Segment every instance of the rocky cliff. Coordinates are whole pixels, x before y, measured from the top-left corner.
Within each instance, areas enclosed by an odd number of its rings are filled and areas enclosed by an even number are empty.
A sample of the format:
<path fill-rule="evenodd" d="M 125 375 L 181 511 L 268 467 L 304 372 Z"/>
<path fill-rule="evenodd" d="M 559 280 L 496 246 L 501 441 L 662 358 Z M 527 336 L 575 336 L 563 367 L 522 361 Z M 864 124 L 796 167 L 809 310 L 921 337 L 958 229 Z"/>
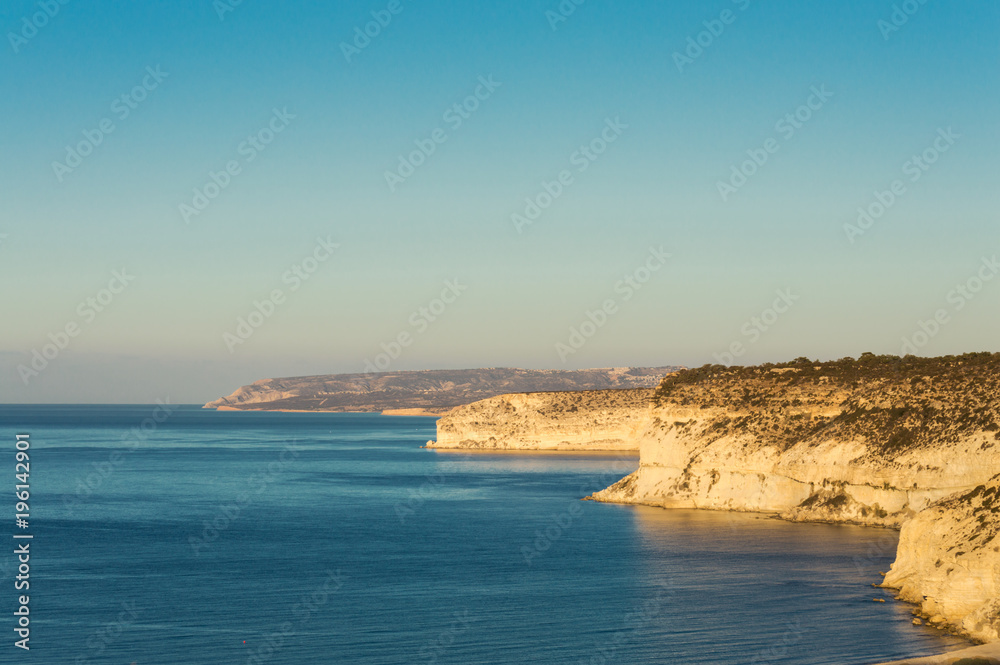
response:
<path fill-rule="evenodd" d="M 667 506 L 774 512 L 792 520 L 837 521 L 896 527 L 934 501 L 988 481 L 1000 468 L 998 393 L 1000 355 L 979 354 L 943 359 L 876 357 L 821 363 L 802 360 L 784 365 L 728 368 L 717 366 L 685 371 L 666 378 L 654 394 L 647 422 L 640 436 L 641 467 L 632 477 L 593 498 Z"/>
<path fill-rule="evenodd" d="M 932 359 L 865 356 L 820 364 L 802 358 L 790 364 L 744 367 L 709 366 L 668 376 L 655 392 L 639 436 L 640 469 L 591 498 L 601 501 L 774 513 L 791 520 L 844 522 L 895 527 L 903 525 L 898 559 L 884 584 L 901 590 L 901 597 L 918 603 L 934 620 L 981 640 L 998 640 L 996 598 L 1000 545 L 992 543 L 1000 524 L 994 503 L 1000 458 L 1000 354 L 978 354 Z"/>
<path fill-rule="evenodd" d="M 992 642 L 1000 640 L 1000 522 L 1000 476 L 995 476 L 989 482 L 935 504 L 903 525 L 895 562 L 883 581 L 885 587 L 900 589 L 900 598 L 920 606 L 920 611 L 933 624 L 948 624 L 958 627 L 961 632 L 981 641 Z"/>
<path fill-rule="evenodd" d="M 680 368 L 674 367 L 642 368 L 622 367 L 578 370 L 532 370 L 512 368 L 496 368 L 461 370 L 438 370 L 325 375 L 260 380 L 240 388 L 230 395 L 207 403 L 206 408 L 249 410 L 277 410 L 351 412 L 388 412 L 425 415 L 442 414 L 457 406 L 506 393 L 538 391 L 569 391 L 615 389 L 655 388 L 666 374 Z"/>
<path fill-rule="evenodd" d="M 438 421 L 438 440 L 428 447 L 554 450 L 640 450 L 640 469 L 588 499 L 610 502 L 772 513 L 790 520 L 838 522 L 901 528 L 897 559 L 882 584 L 897 590 L 933 623 L 985 642 L 1000 639 L 1000 354 L 983 353 L 937 358 L 874 356 L 820 363 L 801 358 L 790 363 L 752 367 L 708 366 L 667 375 L 656 389 L 501 395 L 459 408 Z"/>
<path fill-rule="evenodd" d="M 455 409 L 438 421 L 436 441 L 427 442 L 429 448 L 500 449 L 509 450 L 581 450 L 634 451 L 638 449 L 639 435 L 646 425 L 653 389 L 568 392 L 545 392 L 521 394 L 508 394 L 479 401 Z"/>

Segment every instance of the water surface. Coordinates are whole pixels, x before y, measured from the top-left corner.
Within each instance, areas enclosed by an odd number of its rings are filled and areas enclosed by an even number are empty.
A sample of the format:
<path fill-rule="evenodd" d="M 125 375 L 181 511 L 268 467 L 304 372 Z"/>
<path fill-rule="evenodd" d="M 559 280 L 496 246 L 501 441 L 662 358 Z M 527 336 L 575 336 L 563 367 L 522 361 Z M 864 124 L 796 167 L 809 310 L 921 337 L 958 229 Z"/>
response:
<path fill-rule="evenodd" d="M 910 608 L 871 586 L 891 564 L 897 535 L 891 531 L 847 526 L 794 524 L 747 515 L 620 506 L 578 501 L 635 468 L 635 457 L 575 454 L 448 453 L 419 448 L 434 435 L 434 419 L 354 414 L 283 414 L 216 412 L 179 407 L 166 419 L 151 406 L 97 407 L 0 407 L 0 430 L 12 463 L 14 433 L 29 432 L 32 444 L 32 651 L 17 662 L 157 664 L 328 663 L 737 663 L 860 664 L 946 650 L 965 643 L 925 626 L 912 626 Z M 5 582 L 0 608 L 9 617 L 16 599 Z M 0 561 L 5 579 L 13 577 L 13 556 Z"/>

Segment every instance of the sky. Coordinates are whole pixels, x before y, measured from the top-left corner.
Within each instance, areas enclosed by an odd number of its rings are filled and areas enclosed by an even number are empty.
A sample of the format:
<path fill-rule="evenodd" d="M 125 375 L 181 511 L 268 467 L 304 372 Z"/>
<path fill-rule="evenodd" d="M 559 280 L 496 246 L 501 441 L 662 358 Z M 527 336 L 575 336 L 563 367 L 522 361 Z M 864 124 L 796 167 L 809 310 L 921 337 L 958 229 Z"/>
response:
<path fill-rule="evenodd" d="M 1000 144 L 1000 5 L 991 1 L 848 0 L 843 2 L 734 0 L 614 3 L 600 0 L 287 2 L 10 2 L 0 9 L 1 212 L 0 219 L 0 403 L 205 402 L 267 377 L 389 370 L 492 367 L 567 368 L 760 363 L 878 353 L 932 355 L 996 350 L 1000 304 L 997 149 Z"/>

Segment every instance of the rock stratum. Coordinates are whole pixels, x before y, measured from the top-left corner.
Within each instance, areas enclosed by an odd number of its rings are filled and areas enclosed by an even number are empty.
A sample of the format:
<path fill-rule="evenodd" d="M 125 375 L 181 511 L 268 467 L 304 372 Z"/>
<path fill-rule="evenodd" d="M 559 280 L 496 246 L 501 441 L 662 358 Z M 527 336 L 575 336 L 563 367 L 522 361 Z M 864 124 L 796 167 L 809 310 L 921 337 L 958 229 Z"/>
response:
<path fill-rule="evenodd" d="M 1000 541 L 996 538 L 1000 530 L 1000 476 L 994 476 L 990 481 L 937 503 L 917 515 L 902 526 L 896 560 L 884 580 L 884 586 L 900 590 L 900 599 L 919 605 L 921 613 L 933 624 L 945 624 L 957 627 L 959 632 L 982 642 L 1000 642 Z"/>
<path fill-rule="evenodd" d="M 709 366 L 667 376 L 652 397 L 647 423 L 639 437 L 640 467 L 636 472 L 591 497 L 595 500 L 648 505 L 776 513 L 785 519 L 902 527 L 896 560 L 882 584 L 900 590 L 900 598 L 917 604 L 931 622 L 984 642 L 1000 640 L 1000 604 L 996 598 L 1000 579 L 1000 488 L 1000 353 L 938 358 L 873 356 L 823 363 L 800 359 L 792 363 L 754 367 Z"/>
<path fill-rule="evenodd" d="M 594 498 L 670 507 L 703 508 L 778 513 L 790 520 L 843 522 L 896 527 L 937 500 L 988 481 L 1000 468 L 998 393 L 1000 355 L 979 354 L 952 358 L 934 359 L 865 356 L 860 359 L 815 364 L 804 359 L 793 363 L 752 367 L 711 366 L 667 376 L 653 394 L 647 420 L 639 438 L 640 469 Z"/>
<path fill-rule="evenodd" d="M 437 440 L 428 442 L 427 447 L 445 449 L 535 450 L 566 451 L 637 451 L 639 436 L 645 423 L 654 389 L 565 392 L 542 392 L 523 394 L 507 394 L 472 403 L 455 409 L 437 422 Z"/>
<path fill-rule="evenodd" d="M 416 371 L 327 375 L 260 380 L 240 388 L 230 395 L 207 403 L 204 408 L 237 410 L 349 412 L 382 412 L 401 415 L 441 415 L 458 406 L 506 393 L 520 392 L 655 388 L 666 374 L 681 368 L 673 367 L 651 368 L 611 368 L 576 370 L 533 370 L 509 368 Z"/>
<path fill-rule="evenodd" d="M 916 603 L 930 622 L 981 641 L 1000 641 L 1000 476 L 1000 354 L 981 353 L 939 358 L 873 356 L 821 363 L 802 358 L 790 363 L 749 367 L 708 366 L 667 375 L 643 407 L 641 394 L 615 408 L 610 391 L 562 399 L 551 395 L 510 395 L 463 407 L 439 422 L 438 445 L 503 448 L 586 447 L 589 431 L 593 445 L 631 446 L 641 452 L 638 470 L 590 498 L 599 501 L 669 507 L 761 512 L 796 521 L 834 522 L 901 528 L 897 559 L 882 584 L 898 590 L 901 599 Z"/>

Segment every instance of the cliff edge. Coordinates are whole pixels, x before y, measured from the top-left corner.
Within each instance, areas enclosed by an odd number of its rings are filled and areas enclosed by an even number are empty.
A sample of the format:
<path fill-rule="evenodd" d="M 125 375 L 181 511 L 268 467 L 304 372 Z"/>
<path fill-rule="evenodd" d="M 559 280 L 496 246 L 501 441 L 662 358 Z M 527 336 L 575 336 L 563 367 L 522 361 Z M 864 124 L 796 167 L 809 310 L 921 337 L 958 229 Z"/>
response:
<path fill-rule="evenodd" d="M 898 558 L 884 585 L 900 589 L 900 598 L 917 603 L 932 620 L 981 641 L 1000 640 L 1000 607 L 996 597 L 1000 568 L 1000 543 L 993 543 L 1000 526 L 997 480 L 1000 464 L 1000 354 L 982 353 L 940 358 L 873 356 L 822 363 L 799 359 L 791 363 L 745 367 L 708 366 L 667 376 L 655 392 L 639 436 L 640 466 L 636 472 L 589 498 L 607 502 L 774 513 L 789 520 L 839 522 L 902 528 Z"/>
<path fill-rule="evenodd" d="M 614 486 L 593 496 L 597 499 L 676 507 L 773 512 L 792 520 L 845 522 L 896 527 L 937 500 L 988 481 L 1000 468 L 1000 385 L 1000 355 L 980 354 L 936 359 L 866 356 L 821 364 L 802 359 L 792 363 L 746 367 L 709 366 L 668 376 L 654 393 L 647 422 L 639 438 L 641 466 L 626 486 L 630 496 L 619 496 Z"/>
<path fill-rule="evenodd" d="M 567 392 L 544 392 L 501 395 L 456 408 L 437 422 L 437 440 L 428 442 L 427 448 L 454 449 L 597 451 L 637 451 L 639 436 L 645 426 L 654 390 L 649 389 Z"/>
<path fill-rule="evenodd" d="M 900 599 L 919 605 L 921 614 L 928 618 L 930 623 L 955 625 L 962 633 L 982 642 L 1000 641 L 1000 526 L 997 514 L 1000 509 L 1000 476 L 995 476 L 990 481 L 971 490 L 937 503 L 902 526 L 896 560 L 884 580 L 883 586 L 900 590 Z"/>

